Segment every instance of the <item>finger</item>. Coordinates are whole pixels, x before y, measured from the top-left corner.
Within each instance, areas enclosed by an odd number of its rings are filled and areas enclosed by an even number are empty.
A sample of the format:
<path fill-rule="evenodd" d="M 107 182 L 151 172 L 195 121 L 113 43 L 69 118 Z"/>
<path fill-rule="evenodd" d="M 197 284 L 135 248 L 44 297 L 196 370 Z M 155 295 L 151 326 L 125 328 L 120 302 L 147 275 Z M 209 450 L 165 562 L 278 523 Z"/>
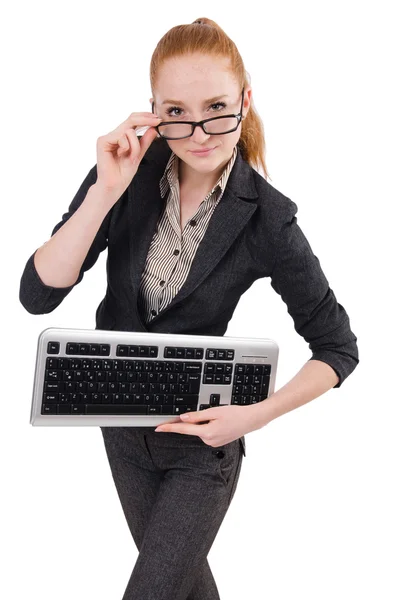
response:
<path fill-rule="evenodd" d="M 123 135 L 118 141 L 119 147 L 117 150 L 117 154 L 120 155 L 128 151 L 129 151 L 130 148 L 126 135 Z"/>
<path fill-rule="evenodd" d="M 149 128 L 140 139 L 137 144 L 140 144 L 140 155 L 142 158 L 145 154 L 147 150 L 155 138 L 157 134 L 156 130 L 153 128 Z"/>
<path fill-rule="evenodd" d="M 152 118 L 155 116 L 150 112 L 147 116 L 134 113 L 129 117 L 111 132 L 104 136 L 99 136 L 98 141 L 99 146 L 104 143 L 111 145 L 115 145 L 119 143 L 119 141 L 126 131 L 130 129 L 134 130 L 143 126 L 147 126 L 149 122 L 151 127 L 158 125 L 161 120 L 160 118 Z M 139 144 L 138 139 L 137 142 Z"/>
<path fill-rule="evenodd" d="M 205 409 L 201 411 L 194 411 L 183 413 L 179 416 L 182 421 L 187 421 L 190 423 L 208 422 L 208 419 L 213 418 L 211 419 L 217 418 L 213 414 L 212 409 L 208 408 L 210 409 Z M 212 411 L 209 415 L 208 411 Z"/>
<path fill-rule="evenodd" d="M 166 424 L 162 424 L 156 427 L 155 431 L 161 431 L 174 432 L 181 433 L 181 431 L 176 428 L 178 427 L 176 424 L 172 423 L 173 424 L 168 423 Z"/>
<path fill-rule="evenodd" d="M 141 149 L 139 141 L 133 129 L 128 129 L 125 133 L 125 135 L 128 139 L 132 152 L 132 156 L 135 157 L 139 157 Z"/>
<path fill-rule="evenodd" d="M 190 435 L 194 435 L 200 437 L 203 435 L 204 430 L 201 424 L 196 425 L 192 424 L 185 424 L 181 423 L 179 424 L 167 424 L 158 426 L 154 431 L 167 432 L 171 432 Z"/>
<path fill-rule="evenodd" d="M 146 126 L 149 124 L 157 124 L 161 119 L 156 115 L 152 113 L 133 113 L 118 127 L 125 129 L 126 126 L 131 127 L 139 127 Z"/>

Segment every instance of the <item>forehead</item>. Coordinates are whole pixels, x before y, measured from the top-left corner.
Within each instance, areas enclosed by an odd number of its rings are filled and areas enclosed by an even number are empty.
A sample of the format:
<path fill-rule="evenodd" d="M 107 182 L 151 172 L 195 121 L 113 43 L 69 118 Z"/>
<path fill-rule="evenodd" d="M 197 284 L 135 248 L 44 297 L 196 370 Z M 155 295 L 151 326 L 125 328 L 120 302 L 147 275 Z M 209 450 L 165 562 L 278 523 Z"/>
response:
<path fill-rule="evenodd" d="M 201 103 L 204 105 L 220 100 L 230 100 L 230 95 L 226 93 L 223 93 L 201 100 Z M 188 107 L 190 103 L 188 100 L 186 101 L 176 98 L 167 98 L 161 101 L 161 105 L 173 104 L 177 104 L 181 106 Z M 200 104 L 200 99 L 195 98 L 193 103 Z"/>
<path fill-rule="evenodd" d="M 153 90 L 153 95 L 158 105 L 175 104 L 189 108 L 198 107 L 207 103 L 220 99 L 225 101 L 234 102 L 241 92 L 240 87 L 230 72 L 229 58 L 216 58 L 198 53 L 166 60 L 158 71 L 155 88 Z"/>

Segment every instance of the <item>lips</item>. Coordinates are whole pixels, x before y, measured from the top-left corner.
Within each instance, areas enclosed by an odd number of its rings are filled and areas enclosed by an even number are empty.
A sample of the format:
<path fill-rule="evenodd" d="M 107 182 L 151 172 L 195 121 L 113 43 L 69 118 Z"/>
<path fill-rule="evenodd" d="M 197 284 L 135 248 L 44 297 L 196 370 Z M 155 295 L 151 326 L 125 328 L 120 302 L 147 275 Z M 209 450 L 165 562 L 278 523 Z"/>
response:
<path fill-rule="evenodd" d="M 202 155 L 205 156 L 209 155 L 216 147 L 212 148 L 210 148 L 206 150 L 196 150 L 198 151 L 191 150 L 190 152 L 195 155 L 198 156 Z"/>

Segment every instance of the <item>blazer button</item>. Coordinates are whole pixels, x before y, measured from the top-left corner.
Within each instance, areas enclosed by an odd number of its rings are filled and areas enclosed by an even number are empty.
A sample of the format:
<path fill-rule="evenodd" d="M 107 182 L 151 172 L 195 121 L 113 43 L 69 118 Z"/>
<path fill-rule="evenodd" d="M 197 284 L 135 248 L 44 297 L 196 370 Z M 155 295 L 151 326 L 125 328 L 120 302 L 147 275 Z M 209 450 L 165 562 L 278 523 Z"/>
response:
<path fill-rule="evenodd" d="M 220 451 L 213 451 L 213 452 L 217 457 L 218 458 L 224 458 L 225 454 L 223 450 L 218 450 Z"/>

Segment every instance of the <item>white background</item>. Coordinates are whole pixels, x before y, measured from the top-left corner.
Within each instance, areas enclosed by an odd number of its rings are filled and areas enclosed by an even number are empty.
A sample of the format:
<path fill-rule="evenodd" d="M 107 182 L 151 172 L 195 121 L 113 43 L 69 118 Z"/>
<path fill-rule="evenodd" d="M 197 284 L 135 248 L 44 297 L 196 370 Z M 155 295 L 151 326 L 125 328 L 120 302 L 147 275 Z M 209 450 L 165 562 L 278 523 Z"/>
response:
<path fill-rule="evenodd" d="M 337 299 L 346 309 L 359 346 L 360 364 L 342 386 L 246 435 L 247 449 L 236 494 L 208 557 L 222 599 L 316 600 L 366 598 L 396 599 L 396 402 L 395 305 L 396 212 L 395 23 L 391 15 L 392 2 L 322 2 L 212 3 L 137 3 L 116 1 L 110 2 L 18 2 L 4 10 L 1 43 L 3 93 L 1 115 L 2 217 L 1 256 L 3 321 L 2 326 L 1 543 L 3 571 L 0 594 L 3 599 L 39 598 L 43 600 L 120 600 L 138 555 L 115 490 L 99 427 L 32 427 L 29 423 L 37 338 L 45 327 L 95 328 L 94 313 L 106 290 L 105 253 L 53 313 L 33 316 L 18 301 L 20 279 L 28 257 L 47 240 L 96 159 L 96 138 L 111 131 L 132 112 L 150 111 L 149 61 L 158 41 L 171 27 L 206 16 L 215 20 L 237 44 L 251 78 L 254 103 L 263 120 L 267 147 L 266 158 L 272 185 L 298 204 L 298 221 L 319 260 Z M 269 337 L 279 342 L 280 354 L 276 390 L 289 381 L 312 355 L 305 342 L 295 331 L 285 305 L 266 280 L 257 281 L 242 297 L 226 335 Z"/>

